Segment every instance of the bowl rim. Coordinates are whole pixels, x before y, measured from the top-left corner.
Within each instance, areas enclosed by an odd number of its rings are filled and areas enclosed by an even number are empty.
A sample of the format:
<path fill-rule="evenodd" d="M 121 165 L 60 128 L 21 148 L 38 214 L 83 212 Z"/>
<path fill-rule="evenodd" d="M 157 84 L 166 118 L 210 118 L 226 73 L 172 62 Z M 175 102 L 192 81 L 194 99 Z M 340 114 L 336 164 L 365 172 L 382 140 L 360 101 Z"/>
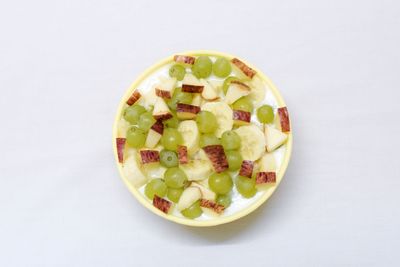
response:
<path fill-rule="evenodd" d="M 238 58 L 243 62 L 256 71 L 261 78 L 272 92 L 277 101 L 279 106 L 286 106 L 286 105 L 279 91 L 269 78 L 262 72 L 247 61 L 233 55 L 221 52 L 210 50 L 192 50 L 171 55 L 161 60 L 149 67 L 136 78 L 126 91 L 119 104 L 116 115 L 114 120 L 112 136 L 112 145 L 116 164 L 121 178 L 133 196 L 145 207 L 157 215 L 163 218 L 176 223 L 189 226 L 200 227 L 206 227 L 224 224 L 235 221 L 249 214 L 255 210 L 268 200 L 278 187 L 286 171 L 291 157 L 293 140 L 292 129 L 288 134 L 288 139 L 286 145 L 286 151 L 279 171 L 277 174 L 277 181 L 276 185 L 266 192 L 254 202 L 247 207 L 231 215 L 222 217 L 215 217 L 215 219 L 202 221 L 178 217 L 173 215 L 169 215 L 162 212 L 151 204 L 153 203 L 145 199 L 144 195 L 131 184 L 125 176 L 122 169 L 122 165 L 118 161 L 118 156 L 115 142 L 118 132 L 118 123 L 120 119 L 122 110 L 126 100 L 141 82 L 153 73 L 157 69 L 165 65 L 173 62 L 174 55 L 188 55 L 193 56 L 206 55 L 220 57 L 224 57 L 228 59 Z"/>

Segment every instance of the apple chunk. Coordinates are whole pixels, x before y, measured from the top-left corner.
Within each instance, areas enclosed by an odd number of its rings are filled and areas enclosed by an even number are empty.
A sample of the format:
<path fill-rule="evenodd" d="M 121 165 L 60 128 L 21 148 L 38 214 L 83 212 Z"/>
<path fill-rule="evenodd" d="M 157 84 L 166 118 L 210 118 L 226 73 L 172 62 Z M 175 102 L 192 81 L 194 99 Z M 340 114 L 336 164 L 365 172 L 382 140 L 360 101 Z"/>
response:
<path fill-rule="evenodd" d="M 166 120 L 172 118 L 172 114 L 169 109 L 167 105 L 164 100 L 160 97 L 157 97 L 157 99 L 154 106 L 153 113 L 153 117 L 157 120 Z"/>
<path fill-rule="evenodd" d="M 130 97 L 128 99 L 126 103 L 131 106 L 132 105 L 138 101 L 140 99 L 141 95 L 139 91 L 138 90 L 134 90 L 134 91 Z"/>
<path fill-rule="evenodd" d="M 256 184 L 262 184 L 271 183 L 275 183 L 276 181 L 276 173 L 274 172 L 258 172 L 256 175 Z"/>
<path fill-rule="evenodd" d="M 232 81 L 229 86 L 227 92 L 225 99 L 225 101 L 226 103 L 231 104 L 233 103 L 240 98 L 249 94 L 250 94 L 250 87 L 244 83 L 243 83 L 239 81 Z"/>
<path fill-rule="evenodd" d="M 265 129 L 265 135 L 266 147 L 268 152 L 272 152 L 273 151 L 279 147 L 284 143 L 286 142 L 287 138 L 287 134 L 283 133 L 280 131 L 270 126 L 266 126 Z"/>
<path fill-rule="evenodd" d="M 235 125 L 240 126 L 245 125 L 250 123 L 251 117 L 251 113 L 246 111 L 240 110 L 233 110 L 233 120 Z"/>
<path fill-rule="evenodd" d="M 220 214 L 224 211 L 225 207 L 224 206 L 217 203 L 213 201 L 205 199 L 201 199 L 200 202 L 200 206 L 206 208 L 208 208 L 219 214 Z"/>
<path fill-rule="evenodd" d="M 140 152 L 141 160 L 142 164 L 155 163 L 160 161 L 159 152 L 158 150 L 141 150 Z"/>
<path fill-rule="evenodd" d="M 219 97 L 213 85 L 210 84 L 207 80 L 203 79 L 200 80 L 200 81 L 204 87 L 203 91 L 202 91 L 201 95 L 204 99 L 212 101 L 218 99 Z"/>
<path fill-rule="evenodd" d="M 175 62 L 184 64 L 193 65 L 195 61 L 195 57 L 184 55 L 176 55 L 175 54 L 174 59 Z"/>
<path fill-rule="evenodd" d="M 218 173 L 225 171 L 229 167 L 227 159 L 222 145 L 211 145 L 203 147 L 203 149 L 211 162 L 215 171 Z"/>
<path fill-rule="evenodd" d="M 179 164 L 187 164 L 188 162 L 188 155 L 187 148 L 188 147 L 179 145 L 177 150 L 179 162 Z"/>
<path fill-rule="evenodd" d="M 178 202 L 178 210 L 181 211 L 189 207 L 194 203 L 202 197 L 201 192 L 199 188 L 197 187 L 189 186 L 191 187 L 187 187 L 183 192 Z"/>
<path fill-rule="evenodd" d="M 164 127 L 164 126 L 161 120 L 157 120 L 150 128 L 146 139 L 145 146 L 149 148 L 154 148 L 157 144 L 161 138 L 163 133 Z"/>
<path fill-rule="evenodd" d="M 153 205 L 160 210 L 165 213 L 168 214 L 169 211 L 172 205 L 172 203 L 171 202 L 156 195 L 154 195 L 153 201 Z"/>
<path fill-rule="evenodd" d="M 254 162 L 249 160 L 243 160 L 241 166 L 239 173 L 239 175 L 246 177 L 251 178 L 253 171 L 254 166 Z"/>
<path fill-rule="evenodd" d="M 195 93 L 202 93 L 204 88 L 204 86 L 202 85 L 196 85 L 182 84 L 182 92 Z"/>
<path fill-rule="evenodd" d="M 116 138 L 116 146 L 117 150 L 118 158 L 119 163 L 123 163 L 123 158 L 125 146 L 126 140 L 126 138 Z"/>
<path fill-rule="evenodd" d="M 180 119 L 194 119 L 196 116 L 200 111 L 201 110 L 199 106 L 190 105 L 190 104 L 177 103 L 176 112 L 177 110 L 177 117 Z"/>
<path fill-rule="evenodd" d="M 290 130 L 290 123 L 289 116 L 288 112 L 287 107 L 280 107 L 282 108 L 278 108 L 277 112 L 278 118 L 279 116 L 280 127 L 283 133 L 284 132 L 289 132 Z"/>
<path fill-rule="evenodd" d="M 156 85 L 155 88 L 156 95 L 162 98 L 170 99 L 172 97 L 175 86 L 177 79 L 175 78 L 167 78 L 169 79 L 165 79 L 162 83 Z"/>
<path fill-rule="evenodd" d="M 240 60 L 236 58 L 233 58 L 231 61 L 233 65 L 240 69 L 243 74 L 251 79 L 253 78 L 253 77 L 256 73 L 256 71 L 251 68 L 245 64 L 245 63 Z"/>

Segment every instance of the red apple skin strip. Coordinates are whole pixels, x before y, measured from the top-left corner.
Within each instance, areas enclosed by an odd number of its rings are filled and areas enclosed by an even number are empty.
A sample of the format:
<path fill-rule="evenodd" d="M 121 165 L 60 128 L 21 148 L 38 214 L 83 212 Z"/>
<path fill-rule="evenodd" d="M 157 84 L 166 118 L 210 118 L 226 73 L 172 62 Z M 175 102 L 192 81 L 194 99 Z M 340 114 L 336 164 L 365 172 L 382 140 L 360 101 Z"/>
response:
<path fill-rule="evenodd" d="M 216 213 L 220 214 L 224 211 L 225 207 L 222 205 L 216 203 L 210 200 L 205 199 L 201 199 L 200 202 L 200 206 L 202 207 L 209 208 L 216 212 Z"/>
<path fill-rule="evenodd" d="M 254 162 L 249 160 L 243 160 L 241 166 L 239 173 L 239 175 L 246 177 L 251 178 L 253 172 Z"/>
<path fill-rule="evenodd" d="M 202 93 L 202 92 L 204 88 L 204 86 L 200 85 L 194 85 L 182 84 L 182 92 L 195 93 Z"/>
<path fill-rule="evenodd" d="M 274 183 L 276 182 L 276 173 L 274 172 L 258 172 L 256 176 L 256 184 Z"/>
<path fill-rule="evenodd" d="M 160 210 L 165 213 L 168 214 L 169 210 L 172 205 L 172 203 L 171 202 L 156 195 L 154 195 L 153 201 L 153 205 Z"/>
<path fill-rule="evenodd" d="M 177 103 L 176 110 L 178 112 L 184 112 L 196 114 L 200 112 L 201 110 L 199 106 L 190 105 L 190 104 Z"/>
<path fill-rule="evenodd" d="M 173 117 L 174 116 L 170 113 L 164 113 L 166 114 L 154 115 L 152 116 L 157 120 L 164 121 L 162 120 L 167 120 Z"/>
<path fill-rule="evenodd" d="M 184 146 L 179 145 L 177 150 L 178 154 L 179 163 L 182 164 L 187 164 L 188 162 L 188 157 L 187 148 L 188 147 Z"/>
<path fill-rule="evenodd" d="M 164 125 L 161 120 L 157 120 L 151 127 L 151 129 L 160 134 L 161 136 L 163 133 L 164 129 Z"/>
<path fill-rule="evenodd" d="M 116 138 L 116 143 L 118 158 L 119 163 L 123 163 L 123 157 L 124 151 L 126 140 L 126 138 Z"/>
<path fill-rule="evenodd" d="M 213 166 L 215 171 L 218 173 L 225 171 L 229 167 L 227 159 L 222 145 L 211 145 L 203 147 L 203 149 L 210 160 Z"/>
<path fill-rule="evenodd" d="M 234 65 L 238 67 L 244 74 L 250 78 L 253 78 L 255 74 L 256 76 L 256 71 L 249 67 L 243 62 L 236 58 L 233 58 L 231 61 Z"/>
<path fill-rule="evenodd" d="M 188 64 L 193 65 L 195 61 L 195 57 L 188 56 L 184 55 L 175 55 L 174 57 L 174 61 L 180 63 Z"/>
<path fill-rule="evenodd" d="M 140 152 L 142 164 L 152 163 L 155 162 L 159 162 L 159 151 L 155 150 L 144 150 L 140 151 Z"/>
<path fill-rule="evenodd" d="M 250 122 L 251 118 L 251 113 L 246 111 L 238 110 L 233 110 L 233 120 L 237 120 L 246 122 Z"/>
<path fill-rule="evenodd" d="M 234 84 L 236 84 L 242 86 L 240 87 L 245 87 L 242 89 L 245 89 L 249 91 L 252 89 L 246 84 L 240 81 L 234 80 L 229 83 Z"/>
<path fill-rule="evenodd" d="M 290 132 L 290 125 L 289 114 L 287 108 L 288 107 L 280 107 L 282 108 L 278 108 L 277 113 L 278 111 L 281 126 L 282 132 Z"/>
<path fill-rule="evenodd" d="M 163 90 L 156 88 L 155 91 L 157 96 L 161 97 L 162 98 L 171 99 L 171 93 L 168 91 Z"/>
<path fill-rule="evenodd" d="M 137 90 L 135 90 L 131 96 L 129 98 L 126 103 L 131 106 L 132 105 L 138 101 L 140 99 L 141 95 L 139 91 Z"/>

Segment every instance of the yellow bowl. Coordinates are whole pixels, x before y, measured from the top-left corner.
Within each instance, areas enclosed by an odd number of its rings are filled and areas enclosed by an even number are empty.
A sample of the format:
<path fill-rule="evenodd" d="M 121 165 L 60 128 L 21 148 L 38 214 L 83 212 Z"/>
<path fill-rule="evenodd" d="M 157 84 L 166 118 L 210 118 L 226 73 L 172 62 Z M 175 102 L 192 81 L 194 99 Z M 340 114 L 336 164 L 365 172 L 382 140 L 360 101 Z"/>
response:
<path fill-rule="evenodd" d="M 277 180 L 276 185 L 265 191 L 261 197 L 247 207 L 229 216 L 222 216 L 209 220 L 201 221 L 178 217 L 173 215 L 165 214 L 153 206 L 151 202 L 146 199 L 143 194 L 136 189 L 128 180 L 123 173 L 121 164 L 119 164 L 115 141 L 117 137 L 118 127 L 118 122 L 121 116 L 125 102 L 139 84 L 156 70 L 165 65 L 173 62 L 173 56 L 169 56 L 155 64 L 142 73 L 131 85 L 123 97 L 119 105 L 115 119 L 113 129 L 113 137 L 112 141 L 116 163 L 121 177 L 127 187 L 140 203 L 148 209 L 159 216 L 176 223 L 190 226 L 203 227 L 220 225 L 234 221 L 247 215 L 252 212 L 264 203 L 271 196 L 278 186 L 287 168 L 290 158 L 292 150 L 292 131 L 289 133 L 286 145 L 286 151 L 279 170 L 277 174 Z M 240 59 L 246 64 L 255 70 L 257 73 L 269 87 L 277 101 L 279 106 L 286 106 L 284 101 L 279 92 L 270 79 L 259 70 L 244 60 Z M 224 57 L 228 59 L 234 58 L 234 56 L 220 52 L 204 50 L 198 50 L 176 54 L 190 55 L 194 56 L 203 55 L 207 55 L 219 57 Z"/>

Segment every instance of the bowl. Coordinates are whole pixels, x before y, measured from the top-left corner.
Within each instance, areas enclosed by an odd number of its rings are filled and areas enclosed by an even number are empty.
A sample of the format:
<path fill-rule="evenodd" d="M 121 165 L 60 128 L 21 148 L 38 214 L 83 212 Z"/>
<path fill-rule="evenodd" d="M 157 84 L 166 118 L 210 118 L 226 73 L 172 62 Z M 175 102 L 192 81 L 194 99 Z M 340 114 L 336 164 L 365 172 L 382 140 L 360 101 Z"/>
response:
<path fill-rule="evenodd" d="M 139 84 L 152 74 L 156 70 L 165 65 L 173 62 L 173 54 L 155 64 L 143 72 L 130 86 L 122 98 L 118 108 L 113 127 L 113 137 L 112 141 L 115 158 L 118 170 L 123 181 L 126 186 L 135 198 L 145 207 L 155 214 L 163 218 L 176 223 L 189 226 L 200 227 L 207 227 L 219 225 L 235 221 L 251 213 L 259 207 L 269 199 L 279 185 L 285 173 L 291 156 L 292 148 L 292 130 L 288 134 L 288 138 L 286 144 L 286 150 L 279 170 L 276 174 L 276 184 L 263 192 L 261 196 L 247 207 L 231 215 L 226 216 L 222 215 L 209 220 L 195 220 L 164 213 L 152 205 L 150 201 L 130 183 L 123 173 L 122 166 L 118 161 L 118 155 L 115 143 L 117 137 L 118 127 L 118 122 L 121 116 L 126 101 Z M 239 57 L 238 58 L 250 67 L 256 71 L 259 76 L 269 88 L 274 96 L 279 106 L 286 106 L 284 101 L 278 90 L 269 78 L 258 69 L 248 62 Z M 178 54 L 196 56 L 205 55 L 220 57 L 224 57 L 228 59 L 234 58 L 235 56 L 220 52 L 205 50 L 197 50 L 175 54 Z"/>

